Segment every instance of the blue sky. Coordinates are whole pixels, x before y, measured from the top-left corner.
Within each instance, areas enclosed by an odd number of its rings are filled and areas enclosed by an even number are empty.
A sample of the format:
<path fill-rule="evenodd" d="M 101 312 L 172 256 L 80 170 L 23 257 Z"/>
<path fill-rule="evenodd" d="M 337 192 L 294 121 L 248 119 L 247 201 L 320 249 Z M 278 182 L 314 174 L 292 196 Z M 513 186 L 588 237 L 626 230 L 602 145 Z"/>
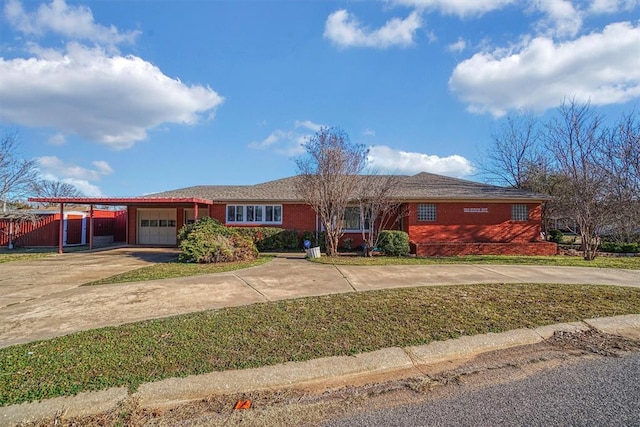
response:
<path fill-rule="evenodd" d="M 371 147 L 370 164 L 379 171 L 413 174 L 422 171 L 474 179 L 474 170 L 489 145 L 491 133 L 505 114 L 525 108 L 545 118 L 566 98 L 590 102 L 609 118 L 640 107 L 640 0 L 531 0 L 245 1 L 32 1 L 2 0 L 0 12 L 0 123 L 3 133 L 18 131 L 23 157 L 37 159 L 42 177 L 74 183 L 86 196 L 134 196 L 195 185 L 214 184 L 252 184 L 296 174 L 293 157 L 302 153 L 301 144 L 321 126 L 340 126 L 353 141 Z"/>

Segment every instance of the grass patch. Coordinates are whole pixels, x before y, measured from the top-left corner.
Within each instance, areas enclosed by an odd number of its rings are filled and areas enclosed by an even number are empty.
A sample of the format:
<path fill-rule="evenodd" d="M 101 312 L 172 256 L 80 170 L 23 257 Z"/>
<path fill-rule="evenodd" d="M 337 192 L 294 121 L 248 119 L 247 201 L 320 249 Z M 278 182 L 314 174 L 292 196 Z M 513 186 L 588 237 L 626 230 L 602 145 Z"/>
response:
<path fill-rule="evenodd" d="M 459 264 L 487 264 L 520 265 L 567 266 L 630 269 L 640 269 L 640 257 L 598 257 L 591 261 L 587 261 L 580 257 L 566 256 L 508 256 L 486 255 L 477 255 L 475 256 L 440 257 L 387 257 L 383 256 L 377 257 L 345 256 L 315 258 L 310 260 L 319 263 L 341 265 L 416 265 Z"/>
<path fill-rule="evenodd" d="M 411 288 L 335 295 L 255 304 L 248 306 L 209 311 L 82 332 L 50 340 L 18 345 L 0 349 L 0 406 L 118 386 L 135 390 L 140 384 L 165 378 L 232 369 L 241 369 L 328 356 L 349 355 L 388 347 L 418 345 L 462 336 L 502 331 L 605 316 L 640 313 L 640 289 L 608 286 L 529 284 L 494 284 Z"/>
<path fill-rule="evenodd" d="M 272 260 L 276 256 L 270 255 L 261 255 L 256 259 L 251 261 L 203 264 L 174 262 L 160 263 L 151 265 L 81 285 L 86 286 L 153 280 L 192 276 L 206 274 L 218 273 L 237 270 L 264 264 Z"/>
<path fill-rule="evenodd" d="M 29 260 L 40 258 L 47 256 L 51 254 L 51 252 L 25 252 L 23 251 L 17 252 L 14 250 L 9 251 L 7 250 L 0 250 L 0 263 Z"/>

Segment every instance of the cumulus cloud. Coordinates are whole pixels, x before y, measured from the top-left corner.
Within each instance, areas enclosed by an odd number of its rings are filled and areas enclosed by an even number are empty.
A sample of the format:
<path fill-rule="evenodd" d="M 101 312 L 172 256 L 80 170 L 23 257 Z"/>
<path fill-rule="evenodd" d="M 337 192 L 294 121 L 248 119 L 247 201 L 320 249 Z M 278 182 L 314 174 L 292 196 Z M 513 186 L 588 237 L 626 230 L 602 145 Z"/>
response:
<path fill-rule="evenodd" d="M 54 33 L 78 40 L 85 40 L 112 46 L 122 43 L 133 43 L 141 31 L 134 31 L 122 32 L 113 26 L 107 27 L 96 23 L 90 9 L 81 5 L 75 6 L 68 6 L 64 0 L 53 0 L 48 4 L 41 4 L 36 11 L 29 13 L 24 10 L 22 3 L 16 0 L 10 0 L 5 4 L 4 13 L 6 18 L 11 25 L 23 33 L 29 35 L 42 36 L 48 33 Z"/>
<path fill-rule="evenodd" d="M 437 11 L 445 15 L 453 15 L 461 18 L 474 17 L 480 16 L 492 11 L 504 8 L 506 6 L 517 2 L 517 0 L 392 0 L 392 3 L 399 5 L 412 7 L 421 10 Z"/>
<path fill-rule="evenodd" d="M 163 123 L 195 124 L 202 115 L 212 116 L 215 108 L 223 102 L 223 98 L 210 88 L 197 85 L 188 85 L 165 75 L 154 65 L 138 57 L 132 56 L 110 56 L 102 48 L 90 48 L 71 42 L 64 53 L 43 49 L 37 57 L 0 60 L 0 120 L 33 127 L 49 127 L 67 134 L 73 134 L 117 148 L 127 148 L 147 137 L 147 131 Z"/>
<path fill-rule="evenodd" d="M 268 149 L 280 154 L 290 156 L 296 156 L 304 153 L 304 145 L 310 136 L 311 136 L 324 126 L 308 120 L 304 121 L 294 121 L 294 129 L 286 130 L 277 129 L 261 141 L 251 142 L 249 145 L 250 148 L 263 150 Z"/>
<path fill-rule="evenodd" d="M 568 97 L 580 102 L 590 102 L 595 105 L 623 103 L 640 97 L 640 26 L 625 22 L 609 24 L 600 32 L 595 32 L 567 42 L 557 43 L 549 37 L 538 37 L 528 40 L 522 45 L 510 51 L 499 50 L 479 53 L 457 65 L 449 80 L 449 88 L 468 104 L 471 111 L 481 113 L 489 112 L 498 117 L 513 109 L 531 109 L 540 111 L 556 106 Z"/>
<path fill-rule="evenodd" d="M 55 156 L 44 156 L 36 158 L 39 170 L 43 173 L 55 176 L 59 179 L 63 179 L 67 178 L 94 181 L 100 180 L 104 176 L 112 174 L 114 172 L 110 165 L 105 161 L 95 161 L 91 163 L 96 169 L 91 169 L 68 163 Z"/>
<path fill-rule="evenodd" d="M 55 181 L 59 181 L 70 184 L 77 188 L 81 193 L 87 196 L 96 197 L 103 196 L 99 187 L 90 181 L 98 181 L 104 176 L 112 174 L 114 171 L 110 165 L 105 161 L 100 160 L 91 162 L 94 168 L 86 168 L 75 164 L 67 163 L 55 156 L 43 156 L 36 159 L 41 176 L 45 179 Z"/>
<path fill-rule="evenodd" d="M 309 120 L 304 120 L 306 121 L 295 121 L 294 126 L 297 128 L 304 128 L 309 130 L 315 132 L 319 131 L 323 126 L 323 125 L 315 123 Z"/>
<path fill-rule="evenodd" d="M 49 138 L 48 140 L 49 144 L 59 146 L 66 144 L 66 138 L 63 134 L 57 133 Z"/>
<path fill-rule="evenodd" d="M 622 10 L 631 10 L 639 5 L 640 5 L 640 0 L 593 0 L 589 6 L 588 11 L 593 14 L 609 14 L 618 12 Z"/>
<path fill-rule="evenodd" d="M 452 52 L 461 52 L 466 49 L 466 42 L 464 39 L 460 38 L 457 41 L 448 45 L 448 50 Z"/>
<path fill-rule="evenodd" d="M 426 172 L 444 175 L 454 177 L 464 177 L 472 174 L 474 169 L 470 161 L 459 155 L 454 155 L 443 157 L 414 152 L 409 152 L 397 150 L 384 145 L 376 146 L 370 148 L 369 157 L 369 164 L 374 169 L 384 171 L 389 171 L 393 173 L 412 175 L 422 172 Z"/>
<path fill-rule="evenodd" d="M 383 49 L 395 46 L 405 47 L 413 44 L 416 31 L 422 26 L 422 20 L 418 12 L 414 11 L 405 19 L 394 18 L 388 21 L 380 28 L 372 30 L 360 23 L 357 18 L 344 9 L 342 9 L 330 14 L 325 23 L 324 37 L 331 41 L 338 46 L 343 48 L 354 47 L 370 47 Z"/>
<path fill-rule="evenodd" d="M 545 18 L 538 22 L 536 26 L 540 32 L 558 36 L 559 37 L 573 37 L 578 33 L 582 26 L 583 17 L 583 13 L 575 8 L 572 2 L 568 0 L 535 0 L 532 5 L 545 15 Z"/>

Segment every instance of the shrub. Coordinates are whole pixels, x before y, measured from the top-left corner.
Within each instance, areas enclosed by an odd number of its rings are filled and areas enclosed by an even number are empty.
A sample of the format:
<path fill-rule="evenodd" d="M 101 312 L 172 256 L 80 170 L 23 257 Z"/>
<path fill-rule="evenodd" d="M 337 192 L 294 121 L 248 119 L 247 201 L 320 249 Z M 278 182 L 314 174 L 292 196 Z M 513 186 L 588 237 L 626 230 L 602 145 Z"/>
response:
<path fill-rule="evenodd" d="M 235 229 L 242 235 L 252 240 L 259 251 L 277 251 L 297 249 L 301 247 L 301 242 L 298 231 L 291 229 L 285 229 L 273 227 L 244 227 Z"/>
<path fill-rule="evenodd" d="M 563 237 L 564 237 L 563 233 L 559 230 L 555 229 L 553 229 L 549 231 L 549 241 L 552 242 L 559 244 L 562 243 Z"/>
<path fill-rule="evenodd" d="M 205 217 L 194 223 L 184 226 L 180 231 L 178 236 L 181 253 L 178 259 L 183 262 L 193 262 L 202 263 L 242 261 L 255 259 L 258 253 L 253 241 L 243 236 L 236 229 L 228 228 L 212 218 Z"/>
<path fill-rule="evenodd" d="M 388 256 L 401 256 L 410 254 L 409 237 L 406 232 L 394 230 L 384 230 L 379 233 L 378 240 L 378 250 Z"/>
<path fill-rule="evenodd" d="M 600 246 L 601 251 L 605 252 L 616 253 L 635 253 L 640 252 L 640 244 L 633 242 L 629 243 L 609 242 L 606 241 L 601 243 L 601 248 Z"/>
<path fill-rule="evenodd" d="M 348 237 L 346 238 L 344 238 L 342 243 L 341 248 L 342 249 L 346 251 L 351 251 L 352 249 L 353 243 L 353 239 Z"/>

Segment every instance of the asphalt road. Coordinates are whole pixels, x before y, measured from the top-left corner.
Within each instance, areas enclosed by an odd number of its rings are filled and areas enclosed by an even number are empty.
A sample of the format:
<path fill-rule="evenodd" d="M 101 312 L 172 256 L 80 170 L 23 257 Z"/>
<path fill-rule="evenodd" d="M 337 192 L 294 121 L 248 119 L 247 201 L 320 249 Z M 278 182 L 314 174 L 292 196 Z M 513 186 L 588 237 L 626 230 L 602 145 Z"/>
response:
<path fill-rule="evenodd" d="M 640 352 L 626 354 L 621 357 L 605 357 L 581 360 L 577 363 L 542 371 L 528 378 L 471 390 L 462 390 L 434 400 L 354 416 L 325 424 L 332 427 L 345 426 L 640 426 Z"/>

